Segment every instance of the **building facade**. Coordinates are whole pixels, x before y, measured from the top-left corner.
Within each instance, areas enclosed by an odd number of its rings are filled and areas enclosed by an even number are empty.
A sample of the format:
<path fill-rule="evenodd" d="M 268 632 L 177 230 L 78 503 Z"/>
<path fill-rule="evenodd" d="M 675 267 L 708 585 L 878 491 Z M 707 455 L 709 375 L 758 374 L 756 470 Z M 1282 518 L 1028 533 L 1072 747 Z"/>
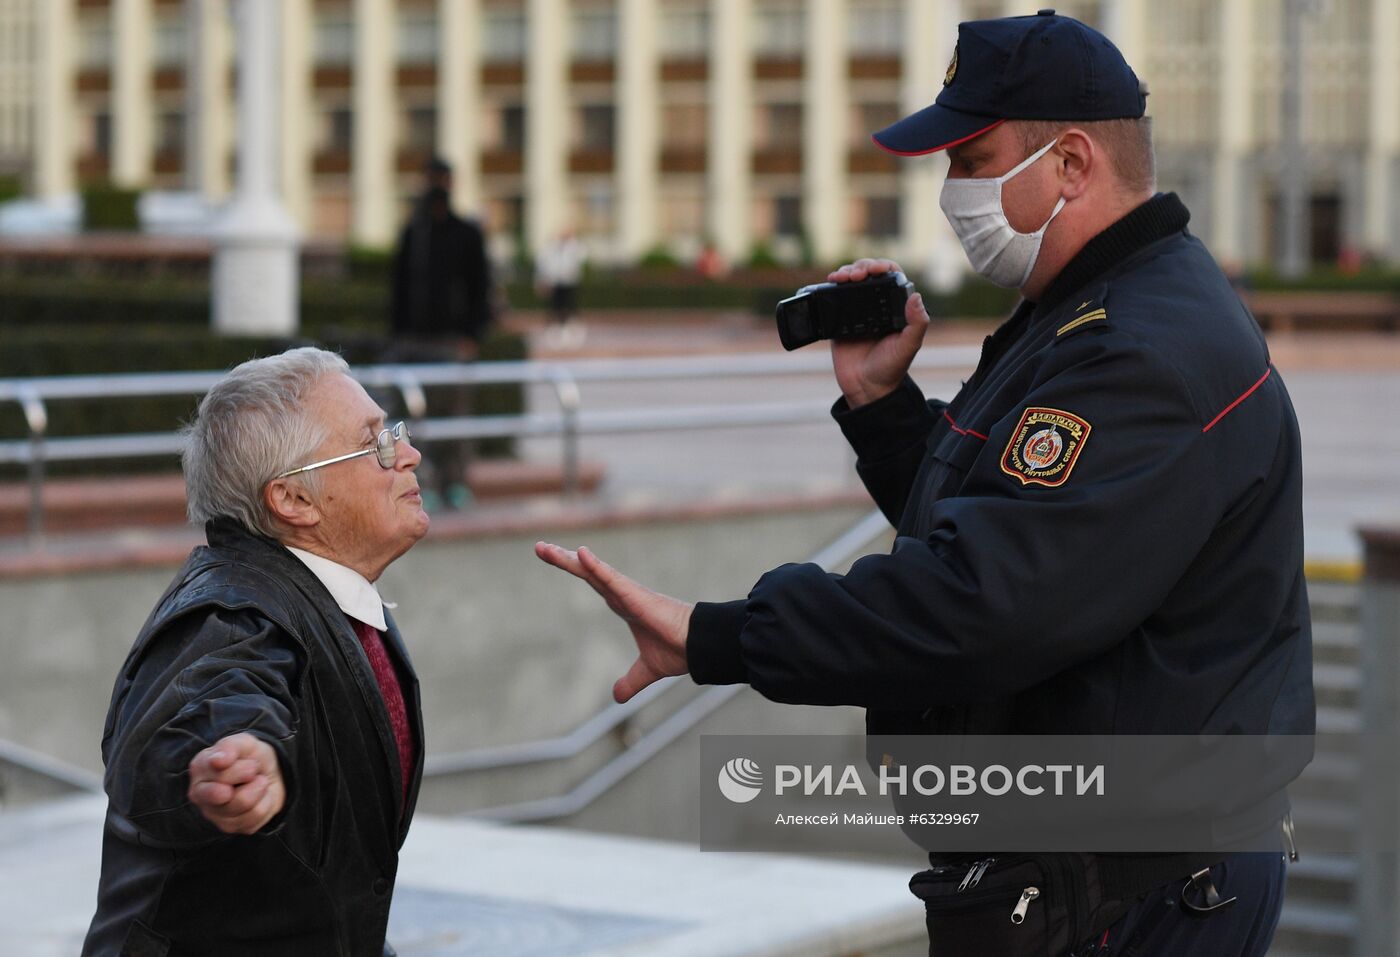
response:
<path fill-rule="evenodd" d="M 733 263 L 763 252 L 830 263 L 852 254 L 892 254 L 919 266 L 958 254 L 936 205 L 943 159 L 896 160 L 873 147 L 868 133 L 936 97 L 960 20 L 1035 12 L 1031 0 L 281 0 L 281 188 L 288 207 L 307 233 L 373 247 L 389 246 L 432 154 L 453 163 L 457 204 L 482 216 L 503 256 L 518 242 L 535 249 L 568 226 L 578 230 L 597 259 L 628 262 L 659 249 L 686 260 L 708 242 Z M 1299 63 L 1283 51 L 1283 0 L 1062 0 L 1057 8 L 1108 32 L 1150 86 L 1162 188 L 1180 192 L 1194 212 L 1194 228 L 1224 261 L 1266 262 L 1274 251 L 1281 165 L 1280 116 L 1285 70 L 1302 69 L 1312 258 L 1325 263 L 1350 254 L 1394 261 L 1400 201 L 1400 0 L 1311 0 Z M 231 186 L 236 0 L 0 0 L 0 164 L 21 164 L 34 194 L 54 198 L 98 178 L 144 188 L 194 188 L 218 200 Z"/>

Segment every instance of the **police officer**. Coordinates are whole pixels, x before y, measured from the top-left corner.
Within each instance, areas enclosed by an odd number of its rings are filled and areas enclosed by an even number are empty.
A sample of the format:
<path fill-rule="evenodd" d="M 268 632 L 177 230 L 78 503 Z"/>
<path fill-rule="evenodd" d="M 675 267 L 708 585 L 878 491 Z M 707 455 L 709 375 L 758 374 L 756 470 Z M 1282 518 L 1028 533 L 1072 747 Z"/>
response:
<path fill-rule="evenodd" d="M 873 135 L 878 146 L 906 157 L 946 151 L 950 164 L 940 203 L 977 272 L 1025 297 L 985 344 L 978 368 L 951 402 L 927 401 L 906 373 L 929 323 L 920 296 L 909 297 L 906 328 L 879 340 L 832 342 L 835 374 L 842 393 L 832 413 L 858 457 L 857 471 L 899 533 L 891 554 L 863 557 L 843 576 L 803 563 L 768 571 L 742 601 L 688 604 L 643 588 L 589 552 L 540 543 L 539 557 L 589 582 L 630 625 L 640 656 L 613 689 L 621 702 L 662 676 L 690 673 L 697 683 L 746 683 L 780 703 L 864 705 L 871 732 L 1172 733 L 1230 732 L 1311 734 L 1314 724 L 1309 615 L 1303 575 L 1300 445 L 1294 410 L 1262 335 L 1206 248 L 1187 229 L 1189 212 L 1174 194 L 1156 194 L 1145 89 L 1110 40 L 1081 23 L 1046 10 L 1034 16 L 964 23 L 937 102 Z M 1112 902 L 1078 915 L 1060 953 L 1263 955 L 1272 937 L 1283 898 L 1283 855 L 1257 852 L 1189 861 L 1184 855 L 1091 862 Z M 898 267 L 885 260 L 861 260 L 830 275 L 845 282 Z"/>

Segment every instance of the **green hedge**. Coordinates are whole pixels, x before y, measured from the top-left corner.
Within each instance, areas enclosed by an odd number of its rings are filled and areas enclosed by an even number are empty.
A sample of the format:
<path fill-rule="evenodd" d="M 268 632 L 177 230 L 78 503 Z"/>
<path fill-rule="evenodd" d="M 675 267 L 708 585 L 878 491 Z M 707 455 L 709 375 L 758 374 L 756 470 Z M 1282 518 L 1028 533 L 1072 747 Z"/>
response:
<path fill-rule="evenodd" d="M 340 352 L 352 365 L 379 362 L 387 345 L 387 296 L 381 285 L 361 283 L 306 283 L 302 295 L 302 335 L 295 337 L 220 337 L 209 331 L 208 285 L 187 281 L 95 282 L 0 279 L 0 377 L 227 369 L 251 357 L 273 354 L 297 345 L 317 344 Z M 167 432 L 190 417 L 198 400 L 194 397 L 155 397 L 116 401 L 67 401 L 50 403 L 50 436 Z M 521 385 L 480 386 L 474 398 L 474 409 L 482 415 L 519 413 L 525 407 Z M 167 459 L 53 465 L 55 474 L 73 474 L 177 467 Z M 497 332 L 481 345 L 482 360 L 516 360 L 528 357 L 524 338 Z M 27 436 L 22 416 L 14 404 L 0 403 L 0 440 Z M 482 440 L 479 451 L 488 458 L 513 455 L 513 439 Z M 0 477 L 15 478 L 21 471 L 9 466 L 0 472 Z"/>
<path fill-rule="evenodd" d="M 109 184 L 94 184 L 82 189 L 82 228 L 86 231 L 138 231 L 141 227 L 138 210 L 138 202 L 141 194 L 139 190 L 122 188 Z"/>

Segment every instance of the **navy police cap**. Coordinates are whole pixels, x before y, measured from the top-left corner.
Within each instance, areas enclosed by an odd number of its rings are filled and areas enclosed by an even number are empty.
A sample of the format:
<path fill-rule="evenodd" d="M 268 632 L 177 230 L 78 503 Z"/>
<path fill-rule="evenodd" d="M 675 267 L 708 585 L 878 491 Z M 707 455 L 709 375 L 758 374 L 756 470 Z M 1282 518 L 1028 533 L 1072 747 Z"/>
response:
<path fill-rule="evenodd" d="M 872 135 L 877 146 L 899 155 L 919 155 L 939 151 L 974 138 L 1009 119 L 1085 121 L 1141 117 L 1145 114 L 1146 90 L 1119 51 L 1104 35 L 1072 18 L 1056 15 L 1054 10 L 1041 10 L 1035 15 L 960 23 L 954 55 L 935 103 Z"/>

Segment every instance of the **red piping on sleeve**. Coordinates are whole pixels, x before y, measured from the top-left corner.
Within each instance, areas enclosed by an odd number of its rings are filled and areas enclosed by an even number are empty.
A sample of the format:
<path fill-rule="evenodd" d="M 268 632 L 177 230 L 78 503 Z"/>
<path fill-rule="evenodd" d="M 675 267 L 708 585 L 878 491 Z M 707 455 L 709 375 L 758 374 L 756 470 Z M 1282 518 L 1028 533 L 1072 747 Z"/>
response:
<path fill-rule="evenodd" d="M 1201 430 L 1203 434 L 1208 432 L 1225 417 L 1260 387 L 1269 377 L 1273 371 L 1271 365 L 1259 380 L 1224 409 Z"/>
<path fill-rule="evenodd" d="M 988 436 L 969 429 L 964 429 L 958 426 L 949 413 L 945 410 L 943 414 L 945 418 L 954 432 L 961 435 L 969 435 L 983 441 L 988 441 Z"/>

